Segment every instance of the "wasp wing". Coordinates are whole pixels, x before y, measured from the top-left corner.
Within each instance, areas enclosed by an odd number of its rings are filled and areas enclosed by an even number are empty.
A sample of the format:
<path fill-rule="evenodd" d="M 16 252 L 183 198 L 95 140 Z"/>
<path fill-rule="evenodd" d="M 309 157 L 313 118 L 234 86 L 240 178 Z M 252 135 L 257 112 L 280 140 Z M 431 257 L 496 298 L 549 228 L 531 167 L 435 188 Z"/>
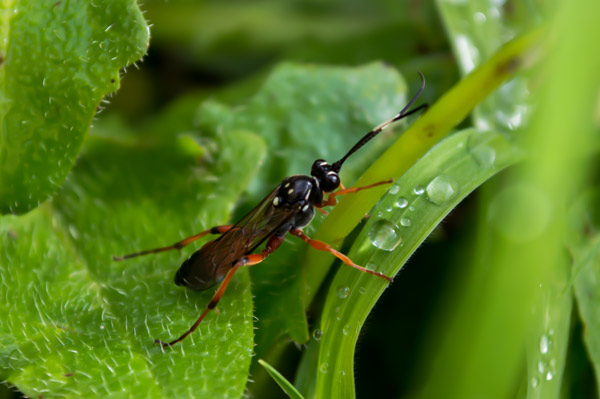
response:
<path fill-rule="evenodd" d="M 260 203 L 237 222 L 232 229 L 218 239 L 218 241 L 230 242 L 240 247 L 240 255 L 251 253 L 276 231 L 280 227 L 290 220 L 298 211 L 298 207 L 282 204 L 276 208 L 272 203 L 280 187 L 277 187 Z"/>
<path fill-rule="evenodd" d="M 273 206 L 273 201 L 279 189 L 279 185 L 255 207 L 244 216 L 229 230 L 218 238 L 209 242 L 191 256 L 179 269 L 176 280 L 191 288 L 201 290 L 209 288 L 222 280 L 233 265 L 245 255 L 251 253 L 282 226 L 290 221 L 298 211 L 297 207 L 283 204 L 277 207 Z"/>

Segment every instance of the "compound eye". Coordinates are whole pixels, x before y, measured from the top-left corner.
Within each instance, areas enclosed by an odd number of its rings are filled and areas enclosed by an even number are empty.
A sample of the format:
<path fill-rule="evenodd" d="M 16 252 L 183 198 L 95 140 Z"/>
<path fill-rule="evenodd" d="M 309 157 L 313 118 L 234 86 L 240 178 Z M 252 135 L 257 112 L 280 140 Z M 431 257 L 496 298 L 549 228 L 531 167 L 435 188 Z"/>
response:
<path fill-rule="evenodd" d="M 340 179 L 337 173 L 333 171 L 329 171 L 324 177 L 321 182 L 321 189 L 326 192 L 331 192 L 338 188 L 340 185 Z"/>
<path fill-rule="evenodd" d="M 316 177 L 319 176 L 324 176 L 331 169 L 331 165 L 326 161 L 321 159 L 317 159 L 313 164 L 311 168 L 311 175 Z"/>

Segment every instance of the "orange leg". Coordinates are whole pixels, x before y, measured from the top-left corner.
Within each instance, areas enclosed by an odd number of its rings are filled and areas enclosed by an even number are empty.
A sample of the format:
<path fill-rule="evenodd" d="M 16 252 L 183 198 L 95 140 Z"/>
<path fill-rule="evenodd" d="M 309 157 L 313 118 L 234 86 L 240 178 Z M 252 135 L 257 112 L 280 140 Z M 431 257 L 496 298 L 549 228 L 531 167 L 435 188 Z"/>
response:
<path fill-rule="evenodd" d="M 334 249 L 329 245 L 323 242 L 316 240 L 311 239 L 307 236 L 299 229 L 292 229 L 289 233 L 300 238 L 312 247 L 317 250 L 330 252 L 331 253 L 342 261 L 347 265 L 354 268 L 381 278 L 386 280 L 391 283 L 393 280 L 392 278 L 387 276 L 382 273 L 365 268 L 354 263 L 350 258 L 345 255 Z"/>
<path fill-rule="evenodd" d="M 379 182 L 369 185 L 360 187 L 348 188 L 344 188 L 344 186 L 340 184 L 341 189 L 336 192 L 329 194 L 327 199 L 322 202 L 322 203 L 317 205 L 317 209 L 326 206 L 333 206 L 337 204 L 337 199 L 334 197 L 356 192 L 374 187 L 385 184 L 390 184 L 393 182 L 393 178 L 388 180 Z"/>
<path fill-rule="evenodd" d="M 227 287 L 236 271 L 243 266 L 249 266 L 257 264 L 263 261 L 270 254 L 278 248 L 283 241 L 284 237 L 271 236 L 264 250 L 260 253 L 247 255 L 237 262 L 235 264 L 228 272 L 205 309 L 193 325 L 183 334 L 178 338 L 169 342 L 164 342 L 158 339 L 154 341 L 155 344 L 159 344 L 164 347 L 171 346 L 181 341 L 196 330 L 199 325 L 210 311 L 216 308 Z"/>
<path fill-rule="evenodd" d="M 113 256 L 113 261 L 119 261 L 143 255 L 162 252 L 171 250 L 176 249 L 180 250 L 180 249 L 193 242 L 208 234 L 223 234 L 229 230 L 234 226 L 232 225 L 224 225 L 220 226 L 217 226 L 205 231 L 201 232 L 197 234 L 186 238 L 172 245 L 164 247 L 154 249 L 146 250 L 122 256 Z"/>

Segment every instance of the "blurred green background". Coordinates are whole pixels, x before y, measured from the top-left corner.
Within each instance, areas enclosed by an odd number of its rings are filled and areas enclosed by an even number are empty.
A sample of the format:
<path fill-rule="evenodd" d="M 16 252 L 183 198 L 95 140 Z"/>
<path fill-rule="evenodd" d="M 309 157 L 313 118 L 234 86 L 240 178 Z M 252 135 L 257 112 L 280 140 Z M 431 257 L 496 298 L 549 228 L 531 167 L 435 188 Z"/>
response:
<path fill-rule="evenodd" d="M 544 29 L 534 48 L 518 53 L 518 71 L 508 71 L 510 77 L 449 134 L 464 133 L 455 142 L 441 141 L 434 159 L 419 160 L 405 178 L 408 184 L 387 201 L 391 204 L 406 199 L 423 215 L 435 212 L 417 203 L 416 184 L 427 176 L 446 173 L 464 160 L 460 148 L 467 148 L 487 174 L 463 176 L 461 193 L 440 212 L 453 211 L 438 225 L 434 217 L 422 226 L 413 251 L 389 267 L 399 272 L 374 307 L 359 334 L 356 352 L 339 355 L 353 372 L 356 398 L 597 398 L 600 363 L 600 231 L 598 183 L 600 56 L 597 46 L 600 6 L 593 1 L 440 0 L 436 2 L 380 0 L 335 0 L 237 1 L 147 0 L 140 5 L 151 31 L 147 55 L 121 73 L 120 87 L 98 110 L 71 175 L 49 203 L 25 216 L 2 216 L 4 281 L 28 248 L 12 248 L 12 232 L 28 225 L 20 235 L 53 234 L 51 226 L 63 223 L 65 236 L 71 235 L 70 254 L 81 250 L 81 262 L 102 290 L 112 291 L 111 311 L 125 315 L 124 337 L 134 324 L 149 332 L 133 332 L 133 351 L 150 344 L 152 338 L 172 336 L 194 321 L 194 310 L 185 313 L 187 296 L 169 285 L 178 263 L 174 256 L 127 266 L 106 265 L 107 255 L 164 244 L 242 215 L 288 173 L 308 173 L 312 160 L 325 156 L 334 162 L 369 128 L 392 116 L 419 88 L 418 70 L 424 74 L 428 84 L 419 102 L 433 104 L 475 68 L 513 68 L 493 63 L 493 57 L 505 44 L 538 29 Z M 336 338 L 321 339 L 324 307 L 334 308 L 340 286 L 337 263 L 306 295 L 306 246 L 288 239 L 280 252 L 239 279 L 231 309 L 209 326 L 208 338 L 238 341 L 246 354 L 229 376 L 226 363 L 241 360 L 229 345 L 211 353 L 212 341 L 168 358 L 153 349 L 139 350 L 143 362 L 172 362 L 175 371 L 167 378 L 148 366 L 149 381 L 166 387 L 143 393 L 149 397 L 240 397 L 274 398 L 287 397 L 256 360 L 263 357 L 307 397 L 323 397 L 323 372 L 341 385 L 337 397 L 352 397 L 345 372 L 318 360 L 319 345 L 335 347 Z M 1 379 L 30 395 L 69 397 L 98 391 L 42 389 L 33 381 L 59 375 L 16 377 L 15 370 L 29 362 L 13 357 L 13 345 L 20 354 L 24 339 L 8 329 L 2 331 Z M 391 133 L 355 156 L 344 172 L 350 186 L 396 138 Z M 363 220 L 340 247 L 366 259 L 360 244 L 370 225 Z M 105 384 L 98 392 L 111 397 L 134 397 L 125 378 L 123 391 Z M 118 296 L 148 283 L 153 294 L 134 301 Z M 44 232 L 35 218 L 55 214 Z M 198 372 L 197 391 L 185 388 L 194 378 L 185 371 Z M 320 215 L 306 231 L 313 237 L 323 220 Z M 420 217 L 396 221 L 404 227 L 419 225 Z M 209 296 L 193 297 L 196 309 L 201 308 Z M 224 321 L 241 327 L 230 337 Z M 386 210 L 385 198 L 369 215 Z M 131 348 L 128 343 L 109 341 L 108 346 Z M 39 255 L 61 265 L 67 260 Z M 0 397 L 20 397 L 7 389 Z M 18 323 L 6 315 L 4 326 Z M 452 97 L 459 110 L 464 99 Z M 464 115 L 472 110 L 465 99 Z M 7 314 L 17 308 L 6 305 Z"/>

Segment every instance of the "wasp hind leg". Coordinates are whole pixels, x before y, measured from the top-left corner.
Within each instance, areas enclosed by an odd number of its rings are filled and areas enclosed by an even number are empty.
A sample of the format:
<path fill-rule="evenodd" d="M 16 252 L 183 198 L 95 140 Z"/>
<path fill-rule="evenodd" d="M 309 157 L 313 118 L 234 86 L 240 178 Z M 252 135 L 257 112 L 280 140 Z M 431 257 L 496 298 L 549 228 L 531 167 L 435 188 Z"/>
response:
<path fill-rule="evenodd" d="M 194 332 L 206 316 L 211 310 L 215 309 L 220 300 L 227 288 L 233 276 L 238 269 L 243 266 L 251 266 L 261 262 L 280 246 L 283 241 L 284 237 L 272 236 L 269 240 L 264 250 L 257 254 L 246 255 L 233 266 L 228 272 L 205 309 L 193 325 L 183 334 L 178 338 L 169 342 L 165 342 L 159 339 L 154 340 L 154 344 L 159 344 L 163 347 L 169 347 L 181 341 Z"/>
<path fill-rule="evenodd" d="M 131 258 L 143 255 L 155 253 L 163 252 L 176 249 L 179 250 L 189 244 L 209 234 L 223 234 L 231 229 L 234 225 L 223 225 L 221 226 L 217 226 L 194 235 L 186 238 L 174 244 L 169 246 L 146 250 L 142 251 L 121 256 L 113 256 L 113 261 L 120 261 Z"/>
<path fill-rule="evenodd" d="M 354 263 L 350 258 L 336 250 L 326 243 L 322 242 L 323 241 L 314 240 L 305 235 L 301 230 L 297 229 L 290 230 L 290 234 L 300 238 L 312 247 L 317 250 L 329 252 L 331 253 L 347 265 L 361 271 L 375 276 L 383 279 L 391 283 L 393 280 L 392 278 L 387 276 L 382 273 L 365 268 Z"/>

